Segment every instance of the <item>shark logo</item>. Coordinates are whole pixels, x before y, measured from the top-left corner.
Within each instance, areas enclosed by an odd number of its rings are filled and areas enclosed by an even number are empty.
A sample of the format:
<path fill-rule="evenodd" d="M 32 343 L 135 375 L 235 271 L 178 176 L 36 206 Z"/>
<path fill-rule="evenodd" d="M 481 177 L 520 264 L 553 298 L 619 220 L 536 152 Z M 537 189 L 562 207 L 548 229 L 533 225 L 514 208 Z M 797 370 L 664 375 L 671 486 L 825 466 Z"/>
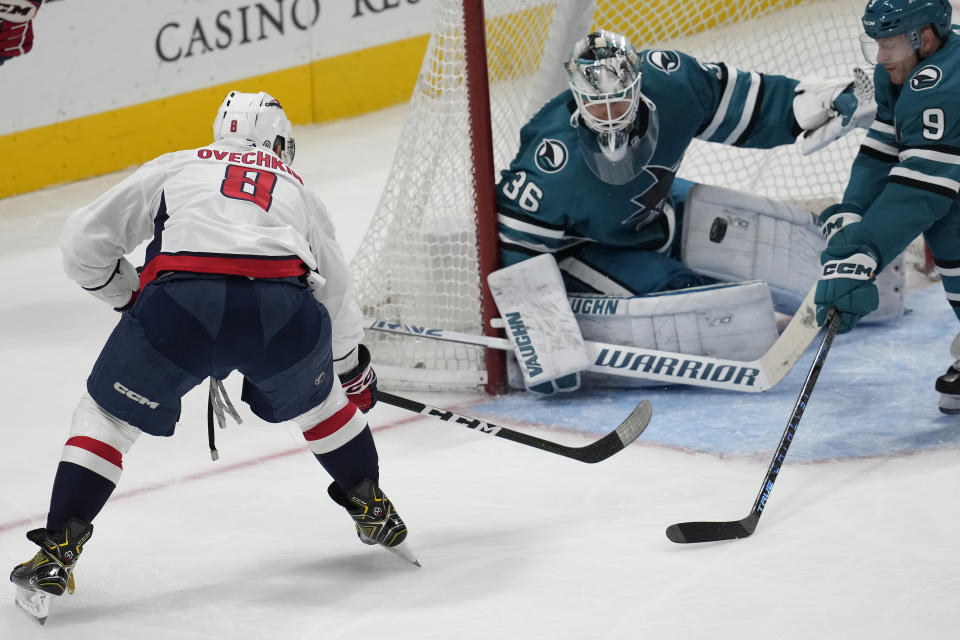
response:
<path fill-rule="evenodd" d="M 680 163 L 679 159 L 672 167 L 656 166 L 647 166 L 633 182 L 640 184 L 646 182 L 646 186 L 641 192 L 630 199 L 638 208 L 623 220 L 621 224 L 632 224 L 637 232 L 652 222 L 661 212 L 661 208 L 668 195 Z"/>
<path fill-rule="evenodd" d="M 940 81 L 942 77 L 942 72 L 939 67 L 932 65 L 928 65 L 921 68 L 914 73 L 910 79 L 910 85 L 912 90 L 919 91 L 929 89 L 936 86 Z"/>
<path fill-rule="evenodd" d="M 567 162 L 568 158 L 568 151 L 565 145 L 560 141 L 553 139 L 544 138 L 538 146 L 535 152 L 535 163 L 538 168 L 545 173 L 556 173 L 563 169 Z"/>
<path fill-rule="evenodd" d="M 661 50 L 650 51 L 647 57 L 650 64 L 656 68 L 668 74 L 678 69 L 680 65 L 680 60 L 679 56 L 675 51 Z"/>

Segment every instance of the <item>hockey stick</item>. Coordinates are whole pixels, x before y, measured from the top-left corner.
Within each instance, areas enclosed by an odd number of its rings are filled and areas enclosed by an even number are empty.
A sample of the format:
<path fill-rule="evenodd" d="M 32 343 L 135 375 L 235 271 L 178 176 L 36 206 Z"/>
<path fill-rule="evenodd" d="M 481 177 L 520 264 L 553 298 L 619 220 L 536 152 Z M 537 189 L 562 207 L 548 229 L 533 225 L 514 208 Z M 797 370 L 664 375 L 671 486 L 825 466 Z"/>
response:
<path fill-rule="evenodd" d="M 807 349 L 819 331 L 815 318 L 812 288 L 785 329 L 764 355 L 754 361 L 739 361 L 589 341 L 584 342 L 592 364 L 587 368 L 589 372 L 674 384 L 681 384 L 747 392 L 761 392 L 772 388 L 786 376 Z M 365 318 L 363 327 L 384 332 L 468 344 L 510 351 L 514 348 L 508 339 L 435 329 Z"/>
<path fill-rule="evenodd" d="M 376 396 L 381 401 L 414 413 L 437 418 L 447 422 L 455 422 L 475 431 L 492 435 L 587 463 L 595 463 L 606 459 L 624 448 L 639 437 L 648 424 L 652 414 L 652 406 L 648 400 L 642 400 L 619 426 L 607 435 L 587 445 L 580 447 L 571 447 L 523 433 L 482 420 L 381 391 Z"/>
<path fill-rule="evenodd" d="M 785 458 L 828 352 L 839 328 L 841 316 L 832 309 L 828 313 L 825 333 L 818 351 L 794 407 L 792 415 L 787 424 L 750 513 L 741 520 L 720 522 L 687 522 L 670 525 L 665 531 L 668 539 L 676 543 L 698 543 L 743 538 L 752 534 L 766 505 Z"/>

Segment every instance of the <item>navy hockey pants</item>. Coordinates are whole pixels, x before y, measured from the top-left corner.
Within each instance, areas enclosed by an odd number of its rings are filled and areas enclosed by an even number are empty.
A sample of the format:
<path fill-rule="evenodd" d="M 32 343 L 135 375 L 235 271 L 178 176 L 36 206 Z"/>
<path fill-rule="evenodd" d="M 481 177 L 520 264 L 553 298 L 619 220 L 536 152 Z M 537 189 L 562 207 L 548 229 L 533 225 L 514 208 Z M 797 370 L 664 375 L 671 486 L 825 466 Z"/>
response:
<path fill-rule="evenodd" d="M 88 393 L 104 410 L 151 435 L 171 436 L 180 414 L 182 396 L 209 376 L 222 379 L 235 369 L 244 375 L 242 398 L 257 416 L 271 423 L 294 418 L 325 401 L 333 383 L 330 318 L 323 306 L 315 300 L 307 287 L 296 278 L 257 280 L 239 276 L 175 273 L 148 284 L 130 310 L 125 312 L 104 347 L 87 381 Z"/>

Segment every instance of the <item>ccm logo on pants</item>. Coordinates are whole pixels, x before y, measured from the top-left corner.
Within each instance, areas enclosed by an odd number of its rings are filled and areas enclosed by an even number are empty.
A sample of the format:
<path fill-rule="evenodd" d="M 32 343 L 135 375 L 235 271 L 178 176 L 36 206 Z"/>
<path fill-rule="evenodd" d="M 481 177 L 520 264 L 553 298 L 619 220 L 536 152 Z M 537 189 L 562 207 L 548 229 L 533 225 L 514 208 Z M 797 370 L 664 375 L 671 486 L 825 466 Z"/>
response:
<path fill-rule="evenodd" d="M 113 386 L 114 389 L 128 398 L 134 401 L 147 406 L 152 409 L 156 409 L 160 403 L 152 401 L 145 397 L 127 388 L 119 382 L 115 382 Z"/>

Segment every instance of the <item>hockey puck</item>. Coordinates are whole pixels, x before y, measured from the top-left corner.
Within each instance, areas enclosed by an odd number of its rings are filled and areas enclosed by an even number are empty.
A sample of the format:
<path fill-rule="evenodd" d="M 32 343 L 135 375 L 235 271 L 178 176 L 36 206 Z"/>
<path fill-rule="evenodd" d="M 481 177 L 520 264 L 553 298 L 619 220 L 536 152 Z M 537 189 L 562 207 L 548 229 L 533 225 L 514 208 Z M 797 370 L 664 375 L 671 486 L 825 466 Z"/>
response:
<path fill-rule="evenodd" d="M 721 243 L 725 235 L 728 224 L 726 219 L 717 216 L 713 222 L 710 229 L 709 236 L 710 241 L 716 243 Z"/>

